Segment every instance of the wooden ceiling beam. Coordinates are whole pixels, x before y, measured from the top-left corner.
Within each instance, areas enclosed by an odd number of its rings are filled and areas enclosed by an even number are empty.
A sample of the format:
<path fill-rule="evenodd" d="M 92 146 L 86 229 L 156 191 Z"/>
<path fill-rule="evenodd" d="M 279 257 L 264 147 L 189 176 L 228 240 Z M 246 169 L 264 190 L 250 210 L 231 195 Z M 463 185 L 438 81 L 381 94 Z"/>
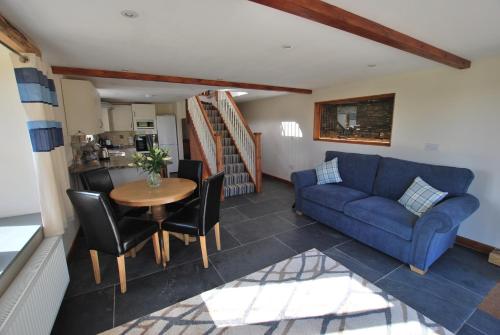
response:
<path fill-rule="evenodd" d="M 33 53 L 41 57 L 41 52 L 39 48 L 25 35 L 7 20 L 4 16 L 0 14 L 0 42 L 8 48 L 13 51 L 20 54 L 23 53 Z"/>
<path fill-rule="evenodd" d="M 320 0 L 248 0 L 250 1 L 276 9 L 339 29 L 419 56 L 459 69 L 465 69 L 471 67 L 471 62 L 468 60 L 436 47 L 375 22 Z"/>
<path fill-rule="evenodd" d="M 122 79 L 146 81 L 164 82 L 171 83 L 196 85 L 248 89 L 285 92 L 305 94 L 312 94 L 312 90 L 308 89 L 287 87 L 262 84 L 236 82 L 230 81 L 205 79 L 184 77 L 164 75 L 149 74 L 123 71 L 116 71 L 96 69 L 56 66 L 52 66 L 52 71 L 54 74 L 84 76 L 106 78 Z"/>

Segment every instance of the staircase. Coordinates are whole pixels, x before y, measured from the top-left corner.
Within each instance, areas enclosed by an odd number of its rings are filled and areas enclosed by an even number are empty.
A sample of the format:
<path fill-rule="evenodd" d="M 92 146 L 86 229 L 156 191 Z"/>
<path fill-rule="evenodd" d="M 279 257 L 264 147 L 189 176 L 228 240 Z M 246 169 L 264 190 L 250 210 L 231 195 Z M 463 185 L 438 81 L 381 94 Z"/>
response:
<path fill-rule="evenodd" d="M 224 123 L 217 108 L 212 103 L 202 102 L 205 111 L 207 112 L 208 118 L 214 130 L 221 138 L 224 169 L 225 174 L 224 181 L 224 196 L 227 197 L 246 194 L 255 192 L 255 186 L 250 177 L 249 173 L 246 172 L 244 164 Z"/>
<path fill-rule="evenodd" d="M 188 123 L 190 134 L 196 139 L 190 143 L 194 159 L 204 160 L 204 178 L 222 171 L 225 171 L 224 186 L 224 197 L 229 197 L 261 191 L 261 177 L 260 160 L 261 154 L 260 133 L 252 133 L 250 129 L 229 92 L 217 91 L 211 91 L 188 99 Z"/>

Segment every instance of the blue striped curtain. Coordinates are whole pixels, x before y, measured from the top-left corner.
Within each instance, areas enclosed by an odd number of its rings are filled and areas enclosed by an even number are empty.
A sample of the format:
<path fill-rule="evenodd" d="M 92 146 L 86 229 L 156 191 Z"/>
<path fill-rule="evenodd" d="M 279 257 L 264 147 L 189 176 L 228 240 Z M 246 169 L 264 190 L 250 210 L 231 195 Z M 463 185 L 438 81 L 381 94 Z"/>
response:
<path fill-rule="evenodd" d="M 69 187 L 69 179 L 64 149 L 64 139 L 61 119 L 64 120 L 63 111 L 59 109 L 56 88 L 50 69 L 37 55 L 25 55 L 30 59 L 26 62 L 21 62 L 17 56 L 13 55 L 12 60 L 20 98 L 28 117 L 27 128 L 30 137 L 37 177 L 40 202 L 45 236 L 51 236 L 63 234 L 67 223 L 73 216 L 72 208 L 65 194 L 65 190 Z"/>

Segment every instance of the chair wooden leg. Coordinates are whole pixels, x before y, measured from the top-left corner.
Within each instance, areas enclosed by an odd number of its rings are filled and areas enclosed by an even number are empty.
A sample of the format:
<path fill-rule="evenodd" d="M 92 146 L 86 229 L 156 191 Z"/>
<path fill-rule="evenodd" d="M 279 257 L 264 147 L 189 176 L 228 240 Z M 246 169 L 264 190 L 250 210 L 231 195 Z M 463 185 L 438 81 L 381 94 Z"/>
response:
<path fill-rule="evenodd" d="M 126 276 L 125 262 L 125 258 L 124 255 L 120 255 L 122 256 L 117 257 L 118 271 L 119 272 L 120 288 L 121 293 L 126 293 L 127 289 Z"/>
<path fill-rule="evenodd" d="M 182 235 L 184 236 L 184 242 L 187 247 L 189 244 L 189 235 L 187 234 Z"/>
<path fill-rule="evenodd" d="M 221 250 L 220 230 L 220 224 L 218 223 L 214 226 L 215 232 L 216 244 L 217 250 Z"/>
<path fill-rule="evenodd" d="M 99 263 L 98 254 L 96 250 L 90 250 L 91 259 L 92 263 L 93 271 L 96 284 L 100 284 L 101 282 L 100 268 Z"/>
<path fill-rule="evenodd" d="M 206 237 L 204 236 L 199 236 L 200 245 L 201 249 L 202 256 L 204 268 L 208 268 L 208 260 L 206 242 Z"/>
<path fill-rule="evenodd" d="M 135 248 L 132 248 L 130 251 L 130 256 L 133 258 L 137 257 L 136 256 L 136 252 Z"/>
<path fill-rule="evenodd" d="M 170 260 L 169 243 L 169 232 L 167 231 L 163 231 L 163 266 L 166 267 L 167 262 L 171 261 Z"/>
<path fill-rule="evenodd" d="M 412 265 L 410 265 L 410 267 L 411 271 L 416 273 L 420 275 L 425 275 L 426 273 L 426 271 L 420 269 Z"/>
<path fill-rule="evenodd" d="M 154 249 L 156 265 L 161 263 L 161 253 L 160 248 L 159 237 L 158 233 L 154 233 L 156 234 L 153 234 L 152 239 Z"/>

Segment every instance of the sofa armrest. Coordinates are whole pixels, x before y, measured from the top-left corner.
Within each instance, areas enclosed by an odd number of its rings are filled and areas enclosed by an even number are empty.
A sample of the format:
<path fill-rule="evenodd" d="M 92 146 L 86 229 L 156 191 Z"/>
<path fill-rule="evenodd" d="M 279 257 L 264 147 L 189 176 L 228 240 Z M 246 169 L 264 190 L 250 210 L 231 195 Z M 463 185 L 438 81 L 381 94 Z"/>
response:
<path fill-rule="evenodd" d="M 308 186 L 312 186 L 317 184 L 317 179 L 316 172 L 313 168 L 309 170 L 305 170 L 294 172 L 291 175 L 291 179 L 295 189 L 297 191 L 303 188 Z"/>
<path fill-rule="evenodd" d="M 291 173 L 291 180 L 294 186 L 295 196 L 295 209 L 298 211 L 303 211 L 302 207 L 301 190 L 306 187 L 316 185 L 317 183 L 316 171 L 313 169 L 308 170 L 304 170 Z"/>
<path fill-rule="evenodd" d="M 479 202 L 477 198 L 468 194 L 447 199 L 430 210 L 419 219 L 417 221 L 414 228 L 412 246 L 413 255 L 411 264 L 414 265 L 420 269 L 425 270 L 453 243 L 459 224 L 467 218 L 479 208 Z"/>

